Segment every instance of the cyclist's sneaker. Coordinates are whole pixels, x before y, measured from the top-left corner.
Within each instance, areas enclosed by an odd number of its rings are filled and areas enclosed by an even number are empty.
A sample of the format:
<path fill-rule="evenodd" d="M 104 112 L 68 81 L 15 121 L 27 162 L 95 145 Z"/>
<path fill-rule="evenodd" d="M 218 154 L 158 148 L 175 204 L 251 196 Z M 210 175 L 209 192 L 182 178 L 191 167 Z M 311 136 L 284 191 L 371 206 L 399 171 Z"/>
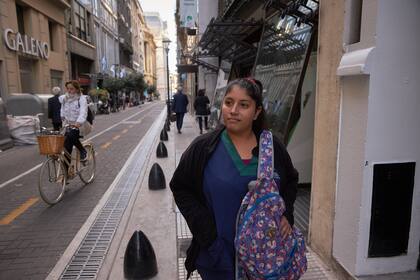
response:
<path fill-rule="evenodd" d="M 88 151 L 84 150 L 80 152 L 80 161 L 82 162 L 86 162 L 87 160 L 87 152 Z"/>

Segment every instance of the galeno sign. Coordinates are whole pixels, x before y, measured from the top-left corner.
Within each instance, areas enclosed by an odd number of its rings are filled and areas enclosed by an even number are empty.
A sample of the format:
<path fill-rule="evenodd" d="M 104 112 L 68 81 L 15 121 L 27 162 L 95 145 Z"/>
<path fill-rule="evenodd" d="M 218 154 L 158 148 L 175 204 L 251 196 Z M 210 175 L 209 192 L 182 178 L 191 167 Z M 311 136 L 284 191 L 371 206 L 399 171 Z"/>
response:
<path fill-rule="evenodd" d="M 8 49 L 19 52 L 20 51 L 25 54 L 33 55 L 44 59 L 48 59 L 49 55 L 49 47 L 48 43 L 40 41 L 26 35 L 22 35 L 18 32 L 15 34 L 12 29 L 8 28 L 4 30 L 4 40 L 6 45 Z"/>

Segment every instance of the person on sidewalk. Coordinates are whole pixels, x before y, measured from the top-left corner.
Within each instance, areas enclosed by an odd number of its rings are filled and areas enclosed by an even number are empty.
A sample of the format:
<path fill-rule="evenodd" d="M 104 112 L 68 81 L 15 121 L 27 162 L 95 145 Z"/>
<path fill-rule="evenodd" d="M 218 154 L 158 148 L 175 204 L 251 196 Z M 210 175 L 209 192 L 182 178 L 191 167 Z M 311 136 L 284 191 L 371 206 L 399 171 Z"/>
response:
<path fill-rule="evenodd" d="M 65 133 L 65 138 L 64 147 L 69 154 L 71 155 L 74 145 L 80 150 L 80 161 L 86 161 L 87 157 L 87 153 L 80 141 L 81 137 L 86 135 L 90 132 L 91 128 L 90 124 L 86 120 L 88 112 L 87 96 L 81 94 L 80 85 L 77 81 L 73 80 L 65 83 L 67 91 L 65 95 L 60 96 L 61 110 L 61 116 L 64 124 L 69 125 Z M 69 162 L 71 158 L 66 155 Z"/>
<path fill-rule="evenodd" d="M 182 88 L 183 87 L 179 87 L 177 92 L 173 97 L 174 101 L 173 99 L 172 109 L 176 114 L 176 122 L 178 133 L 181 134 L 181 130 L 182 128 L 184 115 L 187 111 L 187 105 L 189 104 L 188 97 L 183 93 Z"/>
<path fill-rule="evenodd" d="M 199 126 L 200 130 L 200 134 L 203 134 L 203 117 L 204 119 L 205 129 L 208 130 L 208 117 L 210 113 L 209 107 L 210 103 L 209 99 L 208 98 L 205 94 L 205 90 L 201 88 L 198 92 L 197 97 L 194 102 L 194 107 L 197 119 L 198 119 Z"/>
<path fill-rule="evenodd" d="M 54 96 L 48 99 L 48 119 L 49 117 L 52 121 L 54 131 L 59 131 L 62 127 L 62 122 L 60 114 L 61 109 L 61 105 L 59 99 L 59 98 L 61 91 L 60 87 L 55 87 L 51 90 Z"/>
<path fill-rule="evenodd" d="M 262 86 L 258 81 L 249 78 L 235 80 L 229 83 L 222 104 L 222 113 L 224 124 L 213 131 L 196 138 L 183 154 L 170 182 L 170 186 L 176 203 L 180 211 L 185 218 L 193 236 L 191 244 L 188 250 L 185 265 L 189 277 L 193 271 L 197 269 L 203 280 L 235 280 L 235 255 L 234 240 L 237 214 L 242 200 L 248 191 L 248 184 L 257 178 L 258 154 L 258 147 L 259 137 L 263 129 L 266 129 L 265 114 L 262 104 Z M 285 236 L 291 232 L 294 221 L 293 213 L 297 190 L 298 174 L 293 165 L 285 146 L 274 136 L 274 168 L 276 181 L 286 205 L 286 211 L 280 222 L 281 235 Z"/>

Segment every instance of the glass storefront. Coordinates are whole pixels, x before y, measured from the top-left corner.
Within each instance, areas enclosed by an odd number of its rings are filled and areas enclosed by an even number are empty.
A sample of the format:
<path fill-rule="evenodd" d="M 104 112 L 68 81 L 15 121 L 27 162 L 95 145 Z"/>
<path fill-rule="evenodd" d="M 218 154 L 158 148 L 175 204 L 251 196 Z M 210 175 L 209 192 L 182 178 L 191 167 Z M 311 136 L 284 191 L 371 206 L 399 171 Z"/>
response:
<path fill-rule="evenodd" d="M 303 79 L 305 75 L 305 64 L 310 46 L 311 38 L 313 34 L 313 30 L 312 26 L 304 23 L 298 24 L 294 16 L 285 15 L 284 17 L 279 14 L 270 19 L 263 34 L 255 69 L 254 76 L 262 82 L 264 99 L 263 103 L 267 114 L 267 120 L 274 133 L 287 144 L 293 129 L 300 116 L 301 106 L 301 87 Z"/>

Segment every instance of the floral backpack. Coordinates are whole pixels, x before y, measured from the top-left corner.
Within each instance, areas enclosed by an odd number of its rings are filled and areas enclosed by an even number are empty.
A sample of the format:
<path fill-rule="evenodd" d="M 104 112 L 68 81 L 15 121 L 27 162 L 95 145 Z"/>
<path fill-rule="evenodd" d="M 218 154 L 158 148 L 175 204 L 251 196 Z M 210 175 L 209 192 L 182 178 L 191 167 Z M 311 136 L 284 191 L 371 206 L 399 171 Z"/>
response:
<path fill-rule="evenodd" d="M 252 280 L 269 279 L 274 280 L 299 279 L 305 272 L 307 268 L 306 249 L 302 233 L 295 227 L 293 227 L 292 233 L 283 239 L 280 232 L 280 221 L 285 210 L 285 204 L 282 198 L 279 194 L 278 188 L 273 178 L 274 165 L 273 152 L 273 138 L 271 132 L 264 130 L 260 136 L 259 153 L 258 176 L 255 186 L 250 188 L 243 200 L 238 215 L 235 241 L 236 255 L 236 279 L 242 280 L 247 279 Z"/>

